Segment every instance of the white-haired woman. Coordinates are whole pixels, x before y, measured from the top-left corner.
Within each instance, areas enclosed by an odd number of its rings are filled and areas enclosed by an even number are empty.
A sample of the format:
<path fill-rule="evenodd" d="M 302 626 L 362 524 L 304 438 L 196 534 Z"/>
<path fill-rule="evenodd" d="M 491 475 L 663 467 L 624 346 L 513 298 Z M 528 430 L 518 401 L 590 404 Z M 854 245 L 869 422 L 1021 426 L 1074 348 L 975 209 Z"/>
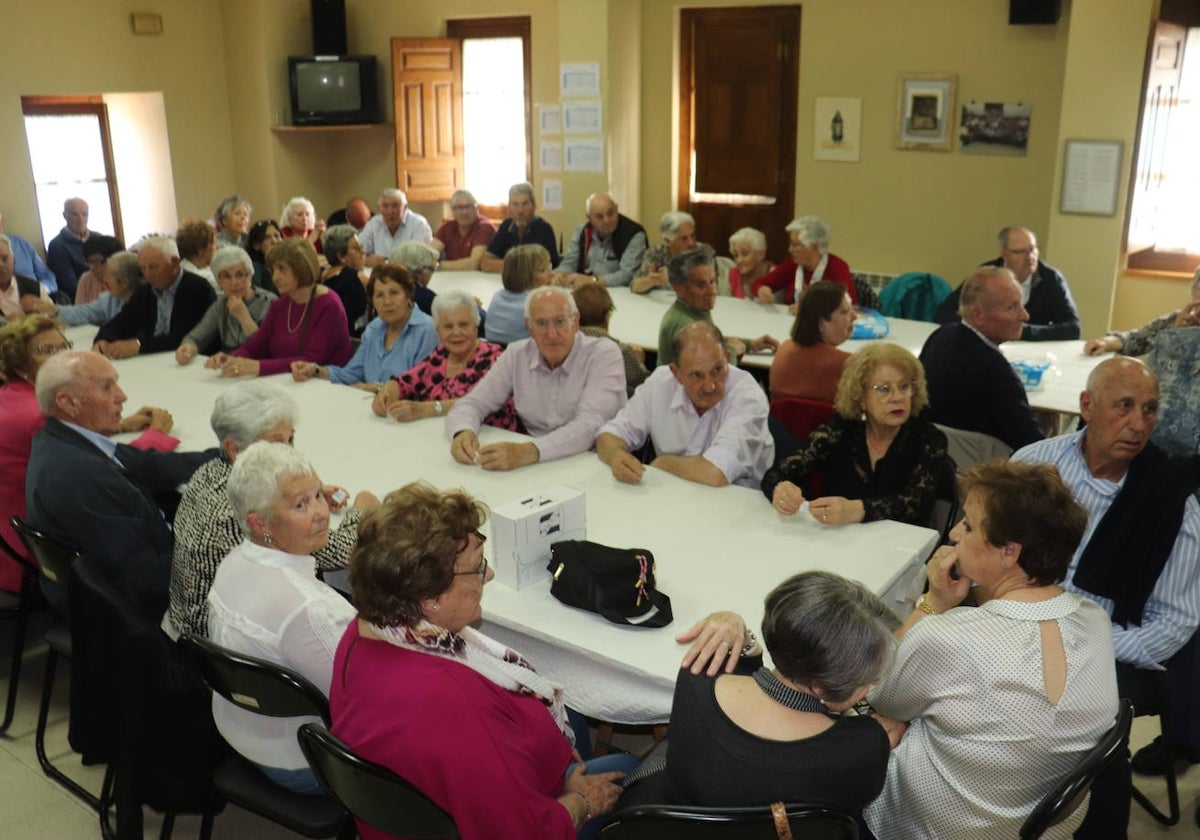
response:
<path fill-rule="evenodd" d="M 774 269 L 775 265 L 766 258 L 767 241 L 763 232 L 751 227 L 743 227 L 730 236 L 729 242 L 730 252 L 736 266 L 730 270 L 728 277 L 728 291 L 718 290 L 737 298 L 745 298 L 752 284 L 768 274 Z"/>
<path fill-rule="evenodd" d="M 220 294 L 196 326 L 182 340 L 175 354 L 177 362 L 182 365 L 188 364 L 201 352 L 231 352 L 256 333 L 276 295 L 253 285 L 253 264 L 248 253 L 241 246 L 231 245 L 220 249 L 213 255 L 211 267 L 216 277 Z"/>
<path fill-rule="evenodd" d="M 295 237 L 302 238 L 310 242 L 318 254 L 322 253 L 322 239 L 326 226 L 324 220 L 317 217 L 313 203 L 302 196 L 292 198 L 284 204 L 280 214 L 280 219 L 283 224 L 279 231 L 285 239 Z"/>
<path fill-rule="evenodd" d="M 792 314 L 796 312 L 796 301 L 805 288 L 819 280 L 834 282 L 846 287 L 853 303 L 860 302 L 854 279 L 846 262 L 829 251 L 832 229 L 825 221 L 815 216 L 802 216 L 793 220 L 786 228 L 789 238 L 789 258 L 774 269 L 750 285 L 750 294 L 761 302 L 774 302 L 776 293 L 782 292 Z"/>
<path fill-rule="evenodd" d="M 231 246 L 246 247 L 251 222 L 253 207 L 248 200 L 238 195 L 230 195 L 220 202 L 212 217 L 213 226 L 216 231 L 216 241 L 218 249 Z"/>
<path fill-rule="evenodd" d="M 373 409 L 378 416 L 390 416 L 401 422 L 442 416 L 480 381 L 503 351 L 499 345 L 480 340 L 478 308 L 474 299 L 462 291 L 450 291 L 438 296 L 433 303 L 434 326 L 440 343 L 424 361 L 384 384 L 374 400 Z M 485 419 L 487 424 L 506 429 L 519 430 L 519 423 L 511 398 L 501 409 Z"/>
<path fill-rule="evenodd" d="M 170 582 L 168 620 L 175 633 L 208 634 L 207 596 L 220 563 L 243 540 L 242 526 L 231 503 L 227 486 L 231 471 L 240 454 L 259 441 L 292 444 L 299 419 L 297 405 L 291 395 L 278 384 L 259 380 L 237 382 L 221 392 L 214 405 L 210 423 L 220 445 L 221 455 L 197 469 L 185 489 L 173 523 L 175 536 Z M 326 544 L 314 553 L 316 568 L 326 571 L 344 568 L 356 543 L 357 524 L 363 513 L 379 504 L 370 492 L 359 492 L 337 527 L 329 532 Z M 336 509 L 346 504 L 343 495 L 333 486 L 324 488 L 326 497 Z"/>
<path fill-rule="evenodd" d="M 710 246 L 696 241 L 694 218 L 688 213 L 680 211 L 669 211 L 663 215 L 660 221 L 660 229 L 663 239 L 661 243 L 647 249 L 643 257 L 642 264 L 630 286 L 631 291 L 638 294 L 645 293 L 655 288 L 668 287 L 667 265 L 674 256 L 696 247 L 704 249 L 708 255 L 715 258 L 715 253 Z"/>
<path fill-rule="evenodd" d="M 1189 286 L 1189 299 L 1182 308 L 1167 313 L 1140 327 L 1130 330 L 1109 332 L 1104 337 L 1087 341 L 1083 352 L 1088 355 L 1097 355 L 1108 352 L 1115 352 L 1128 356 L 1138 356 L 1147 354 L 1154 349 L 1157 336 L 1165 330 L 1179 328 L 1200 326 L 1200 268 L 1197 268 Z"/>
<path fill-rule="evenodd" d="M 333 657 L 340 637 L 355 616 L 354 608 L 336 591 L 317 579 L 312 554 L 327 546 L 330 511 L 320 480 L 309 460 L 285 443 L 257 442 L 242 452 L 228 476 L 228 491 L 232 506 L 245 537 L 220 564 L 208 594 L 209 636 L 216 643 L 237 652 L 271 661 L 297 671 L 328 695 L 332 677 Z M 317 794 L 322 791 L 297 744 L 296 731 L 312 718 L 272 718 L 253 714 L 214 694 L 213 716 L 218 730 L 229 745 L 279 785 L 295 792 Z"/>
<path fill-rule="evenodd" d="M 387 262 L 394 265 L 400 265 L 407 269 L 414 284 L 414 301 L 417 307 L 427 315 L 432 315 L 432 304 L 436 295 L 429 287 L 430 281 L 438 266 L 437 256 L 427 246 L 415 241 L 410 241 L 398 244 L 388 255 Z"/>

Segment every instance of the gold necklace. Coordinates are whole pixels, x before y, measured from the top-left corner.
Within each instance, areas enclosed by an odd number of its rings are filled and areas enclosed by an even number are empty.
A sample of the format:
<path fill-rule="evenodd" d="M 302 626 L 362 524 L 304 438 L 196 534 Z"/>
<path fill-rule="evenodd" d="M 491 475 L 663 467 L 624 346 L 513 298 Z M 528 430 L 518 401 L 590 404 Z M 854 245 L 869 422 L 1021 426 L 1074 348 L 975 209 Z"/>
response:
<path fill-rule="evenodd" d="M 294 328 L 291 325 L 291 317 L 293 304 L 293 300 L 289 297 L 288 311 L 286 318 L 286 326 L 289 334 L 293 334 L 300 329 L 304 322 L 307 311 L 308 301 L 303 305 L 301 317 Z"/>

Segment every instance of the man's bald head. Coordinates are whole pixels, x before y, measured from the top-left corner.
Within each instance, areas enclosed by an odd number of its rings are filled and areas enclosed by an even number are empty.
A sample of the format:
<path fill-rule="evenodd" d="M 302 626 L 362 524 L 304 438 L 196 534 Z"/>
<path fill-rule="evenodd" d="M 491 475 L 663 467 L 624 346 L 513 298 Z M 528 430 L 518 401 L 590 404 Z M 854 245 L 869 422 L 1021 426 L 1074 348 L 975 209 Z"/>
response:
<path fill-rule="evenodd" d="M 1106 360 L 1096 367 L 1089 376 L 1086 389 L 1080 397 L 1080 415 L 1088 423 L 1084 433 L 1084 457 L 1093 475 L 1117 481 L 1124 475 L 1130 462 L 1145 449 L 1156 425 L 1159 405 L 1159 386 L 1154 372 L 1141 361 L 1127 357 L 1117 357 Z"/>
<path fill-rule="evenodd" d="M 963 321 L 972 326 L 996 344 L 1020 338 L 1023 326 L 1030 318 L 1022 303 L 1021 289 L 1012 272 L 1004 268 L 985 266 L 977 269 L 963 282 L 960 293 L 959 314 Z"/>
<path fill-rule="evenodd" d="M 346 207 L 346 221 L 360 231 L 370 219 L 372 215 L 372 210 L 365 198 L 359 197 L 355 197 L 348 201 Z"/>
<path fill-rule="evenodd" d="M 121 425 L 121 408 L 127 397 L 117 384 L 118 376 L 111 362 L 100 354 L 90 351 L 69 351 L 52 355 L 38 370 L 35 392 L 39 407 L 46 416 L 73 423 L 83 428 L 105 435 L 117 434 Z"/>

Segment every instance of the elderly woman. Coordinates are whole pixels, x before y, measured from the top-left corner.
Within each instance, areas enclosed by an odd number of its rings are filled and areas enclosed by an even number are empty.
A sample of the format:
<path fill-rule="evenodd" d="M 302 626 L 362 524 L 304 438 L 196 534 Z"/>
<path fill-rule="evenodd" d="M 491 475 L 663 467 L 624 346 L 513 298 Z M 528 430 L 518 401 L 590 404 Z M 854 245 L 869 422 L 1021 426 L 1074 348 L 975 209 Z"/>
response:
<path fill-rule="evenodd" d="M 22 299 L 22 304 L 27 310 L 54 317 L 65 326 L 75 326 L 84 324 L 103 325 L 117 315 L 132 296 L 146 281 L 141 272 L 136 255 L 130 252 L 120 251 L 107 258 L 104 267 L 104 282 L 108 289 L 89 303 L 70 306 L 60 306 L 28 296 Z"/>
<path fill-rule="evenodd" d="M 787 260 L 750 285 L 750 294 L 761 302 L 774 302 L 776 293 L 783 292 L 785 302 L 791 305 L 789 311 L 795 315 L 796 309 L 794 302 L 806 287 L 817 281 L 825 280 L 843 285 L 854 303 L 859 302 L 856 287 L 847 262 L 829 252 L 832 229 L 826 222 L 815 216 L 803 216 L 795 219 L 786 228 L 789 239 Z"/>
<path fill-rule="evenodd" d="M 850 338 L 857 315 L 844 286 L 826 281 L 818 281 L 807 288 L 802 294 L 790 338 L 780 345 L 770 367 L 769 388 L 772 399 L 795 397 L 832 403 L 847 360 L 851 354 L 836 348 Z"/>
<path fill-rule="evenodd" d="M 628 397 L 632 396 L 634 391 L 650 374 L 644 364 L 645 358 L 643 350 L 620 341 L 608 333 L 611 316 L 616 309 L 611 296 L 604 284 L 589 283 L 576 288 L 572 293 L 579 311 L 581 332 L 589 336 L 606 338 L 617 343 L 621 350 L 624 362 Z"/>
<path fill-rule="evenodd" d="M 361 335 L 366 322 L 368 303 L 368 294 L 365 289 L 368 276 L 362 271 L 365 264 L 365 253 L 358 239 L 356 229 L 348 224 L 332 226 L 325 232 L 323 252 L 330 264 L 322 274 L 321 282 L 340 297 L 345 310 L 351 335 Z"/>
<path fill-rule="evenodd" d="M 513 247 L 505 254 L 501 279 L 503 288 L 495 293 L 488 307 L 485 331 L 487 339 L 504 345 L 529 337 L 525 321 L 525 298 L 533 288 L 554 283 L 550 253 L 543 247 L 535 243 Z"/>
<path fill-rule="evenodd" d="M 107 260 L 114 255 L 125 250 L 123 243 L 117 238 L 99 234 L 91 234 L 83 244 L 82 250 L 89 269 L 79 279 L 74 300 L 76 306 L 92 303 L 108 288 L 106 280 L 107 274 Z"/>
<path fill-rule="evenodd" d="M 432 304 L 436 294 L 428 287 L 432 277 L 438 266 L 437 257 L 431 249 L 416 241 L 409 241 L 398 244 L 387 257 L 387 263 L 402 266 L 407 269 L 415 285 L 414 299 L 417 307 L 427 314 L 432 316 Z"/>
<path fill-rule="evenodd" d="M 274 662 L 297 671 L 328 695 L 337 640 L 354 618 L 354 610 L 340 594 L 316 578 L 313 554 L 327 546 L 330 512 L 319 478 L 308 459 L 285 443 L 259 442 L 250 445 L 236 460 L 228 476 L 228 494 L 236 519 L 246 537 L 220 562 L 207 597 L 209 638 L 228 649 Z M 299 748 L 295 732 L 308 718 L 269 718 L 251 713 L 213 694 L 213 719 L 225 742 L 277 784 L 296 792 L 318 794 L 321 790 Z"/>
<path fill-rule="evenodd" d="M 499 345 L 478 340 L 479 311 L 474 299 L 462 291 L 450 291 L 438 296 L 433 302 L 433 320 L 439 344 L 425 360 L 384 384 L 373 401 L 373 411 L 380 416 L 390 416 L 401 422 L 442 416 L 480 381 L 504 350 Z M 519 430 L 520 426 L 511 398 L 500 410 L 485 418 L 485 423 L 502 429 Z"/>
<path fill-rule="evenodd" d="M 312 362 L 300 361 L 292 363 L 291 371 L 295 381 L 304 381 L 315 376 L 336 383 L 349 385 L 378 394 L 385 381 L 407 371 L 432 352 L 438 341 L 431 317 L 415 308 L 413 301 L 413 284 L 406 270 L 399 266 L 383 265 L 373 269 L 367 291 L 371 299 L 373 311 L 379 314 L 368 325 L 352 358 L 345 366 L 330 365 L 324 366 Z"/>
<path fill-rule="evenodd" d="M 1053 467 L 993 460 L 972 469 L 960 478 L 965 516 L 950 535 L 956 544 L 939 550 L 928 564 L 929 590 L 897 633 L 901 641 L 894 663 L 870 702 L 891 729 L 894 747 L 882 795 L 863 813 L 867 824 L 880 838 L 956 840 L 985 837 L 1014 837 L 1039 801 L 1113 725 L 1118 706 L 1111 621 L 1100 606 L 1059 586 L 1086 527 L 1087 517 Z M 1081 808 L 1046 836 L 1069 837 L 1085 816 Z M 974 583 L 979 607 L 960 607 Z"/>
<path fill-rule="evenodd" d="M 215 232 L 208 223 L 200 220 L 191 219 L 182 221 L 176 233 L 176 242 L 180 257 L 180 266 L 183 270 L 203 277 L 216 287 L 216 280 L 210 265 L 216 250 Z"/>
<path fill-rule="evenodd" d="M 257 288 L 261 288 L 274 294 L 278 294 L 271 279 L 271 272 L 266 263 L 266 255 L 273 246 L 284 240 L 276 222 L 272 220 L 261 220 L 251 225 L 247 239 L 247 250 L 254 264 L 254 272 L 253 283 Z"/>
<path fill-rule="evenodd" d="M 193 330 L 185 336 L 175 354 L 177 362 L 181 365 L 189 364 L 203 348 L 205 352 L 231 352 L 257 332 L 276 296 L 252 285 L 253 265 L 248 253 L 236 245 L 223 247 L 213 257 L 212 268 L 216 275 L 220 294 Z"/>
<path fill-rule="evenodd" d="M 735 232 L 729 239 L 730 253 L 734 260 L 736 266 L 729 271 L 729 289 L 725 293 L 737 298 L 745 298 L 752 284 L 766 275 L 776 266 L 766 258 L 767 241 L 764 233 L 754 228 L 744 227 Z"/>
<path fill-rule="evenodd" d="M 834 401 L 836 417 L 815 429 L 796 451 L 767 472 L 762 481 L 762 491 L 780 514 L 794 515 L 806 499 L 801 488 L 818 470 L 822 473 L 824 496 L 810 500 L 807 511 L 820 523 L 831 526 L 886 519 L 927 526 L 938 491 L 951 472 L 945 435 L 920 415 L 929 403 L 925 378 L 920 362 L 906 350 L 893 344 L 875 344 L 857 352 L 847 361 Z"/>
<path fill-rule="evenodd" d="M 223 376 L 268 375 L 290 371 L 293 362 L 308 361 L 321 365 L 346 363 L 353 353 L 343 308 L 337 295 L 317 283 L 319 269 L 316 254 L 311 245 L 303 239 L 287 239 L 275 246 L 267 253 L 267 262 L 272 270 L 273 281 L 281 296 L 271 304 L 257 332 L 231 353 L 218 353 L 206 360 L 205 367 L 220 370 Z"/>
<path fill-rule="evenodd" d="M 247 244 L 253 209 L 249 201 L 239 195 L 231 195 L 221 200 L 212 217 L 213 226 L 216 231 L 216 242 L 218 248 L 233 246 L 245 248 Z"/>
<path fill-rule="evenodd" d="M 0 391 L 0 483 L 0 536 L 13 548 L 25 556 L 24 547 L 11 528 L 10 517 L 14 515 L 24 517 L 26 512 L 25 478 L 33 437 L 43 426 L 45 418 L 37 403 L 34 386 L 38 372 L 44 362 L 55 354 L 70 350 L 73 346 L 63 335 L 57 322 L 46 316 L 34 314 L 15 319 L 0 329 L 0 373 L 4 381 Z M 169 412 L 154 407 L 141 407 L 137 412 L 122 419 L 119 427 L 122 432 L 146 431 L 131 445 L 169 451 L 178 445 L 178 440 L 168 437 L 173 421 Z M 4 552 L 0 552 L 0 590 L 19 591 L 21 577 L 20 569 Z"/>
<path fill-rule="evenodd" d="M 1084 346 L 1084 353 L 1088 355 L 1097 355 L 1107 352 L 1115 352 L 1130 356 L 1139 356 L 1147 354 L 1154 349 L 1156 337 L 1165 330 L 1179 328 L 1200 326 L 1200 268 L 1197 268 L 1189 286 L 1189 299 L 1182 309 L 1174 310 L 1134 330 L 1108 332 L 1103 338 L 1089 340 Z"/>
<path fill-rule="evenodd" d="M 763 806 L 777 801 L 814 803 L 856 816 L 882 789 L 889 756 L 888 734 L 878 722 L 866 716 L 841 716 L 841 712 L 859 703 L 887 669 L 896 646 L 892 632 L 900 622 L 884 603 L 861 584 L 828 572 L 813 571 L 795 575 L 777 586 L 765 599 L 761 645 L 740 616 L 730 612 L 712 614 L 678 637 L 678 641 L 693 642 L 677 678 L 671 716 L 670 740 L 664 770 L 632 785 L 618 807 L 647 802 L 718 807 Z M 763 646 L 770 654 L 773 667 L 764 665 Z"/>
<path fill-rule="evenodd" d="M 586 822 L 609 811 L 617 797 L 619 772 L 585 772 L 584 766 L 571 770 L 573 732 L 567 718 L 562 687 L 538 673 L 525 658 L 474 629 L 485 584 L 493 576 L 483 553 L 485 508 L 461 490 L 441 492 L 422 482 L 392 492 L 362 523 L 349 574 L 359 618 L 349 625 L 336 653 L 330 698 L 334 733 L 365 759 L 387 766 L 412 783 L 452 816 L 463 840 L 572 839 Z M 360 821 L 359 830 L 365 840 L 386 836 Z"/>
<path fill-rule="evenodd" d="M 322 253 L 322 236 L 325 230 L 325 222 L 317 216 L 314 206 L 306 197 L 298 196 L 290 199 L 281 207 L 280 218 L 283 224 L 279 231 L 285 239 L 298 238 L 308 241 L 318 254 Z"/>
<path fill-rule="evenodd" d="M 231 472 L 240 455 L 257 441 L 293 444 L 299 418 L 297 405 L 291 395 L 277 384 L 259 380 L 236 383 L 221 392 L 212 409 L 211 426 L 219 442 L 221 454 L 196 470 L 184 491 L 174 521 L 175 537 L 171 571 L 167 625 L 175 636 L 184 633 L 208 636 L 208 594 L 221 561 L 243 541 L 242 525 L 231 503 L 228 487 Z M 365 491 L 357 494 L 338 527 L 329 530 L 326 544 L 314 552 L 316 569 L 327 571 L 344 568 L 357 540 L 357 524 L 363 513 L 379 504 L 375 496 Z M 332 507 L 340 507 L 331 500 L 339 488 L 326 487 L 323 494 Z"/>
<path fill-rule="evenodd" d="M 695 220 L 690 214 L 679 211 L 670 211 L 661 216 L 660 225 L 663 242 L 646 250 L 640 267 L 630 286 L 631 292 L 641 294 L 649 291 L 654 288 L 668 287 L 667 266 L 674 256 L 694 248 L 699 248 L 715 259 L 715 253 L 711 247 L 702 243 L 697 243 L 695 235 Z"/>

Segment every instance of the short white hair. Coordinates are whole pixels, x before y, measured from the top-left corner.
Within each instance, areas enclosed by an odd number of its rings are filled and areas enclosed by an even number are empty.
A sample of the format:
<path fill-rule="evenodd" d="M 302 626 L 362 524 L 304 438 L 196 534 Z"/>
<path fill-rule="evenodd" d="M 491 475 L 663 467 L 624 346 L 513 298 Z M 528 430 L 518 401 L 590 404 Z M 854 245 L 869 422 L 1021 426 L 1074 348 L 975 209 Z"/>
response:
<path fill-rule="evenodd" d="M 473 206 L 477 205 L 477 201 L 474 195 L 469 190 L 460 188 L 453 192 L 450 199 L 450 204 L 452 205 L 460 199 L 465 199 Z"/>
<path fill-rule="evenodd" d="M 299 412 L 296 401 L 286 390 L 276 383 L 262 380 L 246 380 L 230 385 L 215 400 L 210 422 L 219 443 L 231 438 L 242 451 L 255 442 L 270 429 L 282 422 L 286 422 L 295 427 L 298 423 Z"/>
<path fill-rule="evenodd" d="M 531 319 L 532 306 L 536 300 L 549 295 L 557 296 L 566 302 L 568 309 L 568 314 L 573 315 L 578 314 L 578 308 L 573 296 L 565 287 L 555 286 L 543 286 L 532 290 L 527 294 L 524 305 L 525 319 Z"/>
<path fill-rule="evenodd" d="M 259 441 L 250 445 L 235 461 L 227 482 L 227 492 L 238 521 L 244 532 L 249 533 L 247 518 L 250 513 L 257 512 L 268 517 L 282 497 L 283 484 L 287 481 L 315 476 L 316 472 L 311 463 L 304 455 L 292 446 L 282 443 Z"/>
<path fill-rule="evenodd" d="M 478 328 L 480 320 L 478 309 L 474 299 L 468 294 L 460 290 L 451 290 L 437 295 L 434 299 L 431 306 L 431 312 L 435 327 L 442 316 L 448 314 L 461 307 L 465 307 L 468 311 L 473 324 Z"/>
<path fill-rule="evenodd" d="M 528 182 L 521 182 L 510 186 L 508 193 L 510 203 L 517 195 L 526 195 L 536 207 L 536 199 L 533 186 Z"/>
<path fill-rule="evenodd" d="M 408 202 L 405 192 L 397 188 L 386 188 L 380 192 L 379 200 L 380 202 L 385 198 L 394 198 L 399 200 L 401 204 L 406 206 Z"/>
<path fill-rule="evenodd" d="M 830 225 L 820 218 L 815 216 L 803 216 L 795 219 L 786 227 L 786 231 L 800 233 L 800 243 L 806 247 L 817 245 L 822 253 L 827 252 L 831 241 L 832 229 Z"/>
<path fill-rule="evenodd" d="M 254 271 L 253 263 L 248 253 L 241 246 L 231 245 L 217 250 L 212 258 L 209 266 L 215 276 L 219 277 L 220 273 L 240 263 L 249 275 L 253 275 Z"/>
<path fill-rule="evenodd" d="M 695 219 L 689 214 L 682 211 L 669 211 L 663 214 L 660 221 L 660 231 L 664 237 L 673 238 L 678 235 L 684 225 L 689 224 L 695 227 Z"/>
<path fill-rule="evenodd" d="M 179 254 L 177 243 L 173 237 L 159 234 L 152 234 L 137 242 L 130 250 L 139 254 L 144 248 L 152 248 L 159 251 L 167 260 L 178 258 Z"/>
<path fill-rule="evenodd" d="M 290 226 L 290 221 L 292 213 L 297 207 L 306 206 L 315 220 L 316 214 L 315 208 L 312 202 L 303 196 L 297 196 L 290 199 L 282 206 L 280 219 L 283 225 Z"/>
<path fill-rule="evenodd" d="M 428 246 L 416 241 L 409 241 L 398 244 L 388 255 L 387 263 L 402 265 L 411 272 L 422 269 L 431 269 L 436 268 L 438 261 L 437 256 Z"/>
<path fill-rule="evenodd" d="M 751 227 L 743 227 L 730 236 L 729 240 L 729 244 L 731 251 L 738 243 L 743 243 L 750 247 L 751 251 L 756 252 L 765 252 L 767 247 L 767 243 L 765 235 L 762 231 Z"/>
<path fill-rule="evenodd" d="M 47 416 L 54 416 L 55 401 L 59 392 L 68 387 L 73 388 L 80 375 L 80 368 L 86 355 L 92 351 L 79 350 L 55 354 L 45 361 L 38 370 L 35 385 L 35 395 L 41 412 Z"/>

